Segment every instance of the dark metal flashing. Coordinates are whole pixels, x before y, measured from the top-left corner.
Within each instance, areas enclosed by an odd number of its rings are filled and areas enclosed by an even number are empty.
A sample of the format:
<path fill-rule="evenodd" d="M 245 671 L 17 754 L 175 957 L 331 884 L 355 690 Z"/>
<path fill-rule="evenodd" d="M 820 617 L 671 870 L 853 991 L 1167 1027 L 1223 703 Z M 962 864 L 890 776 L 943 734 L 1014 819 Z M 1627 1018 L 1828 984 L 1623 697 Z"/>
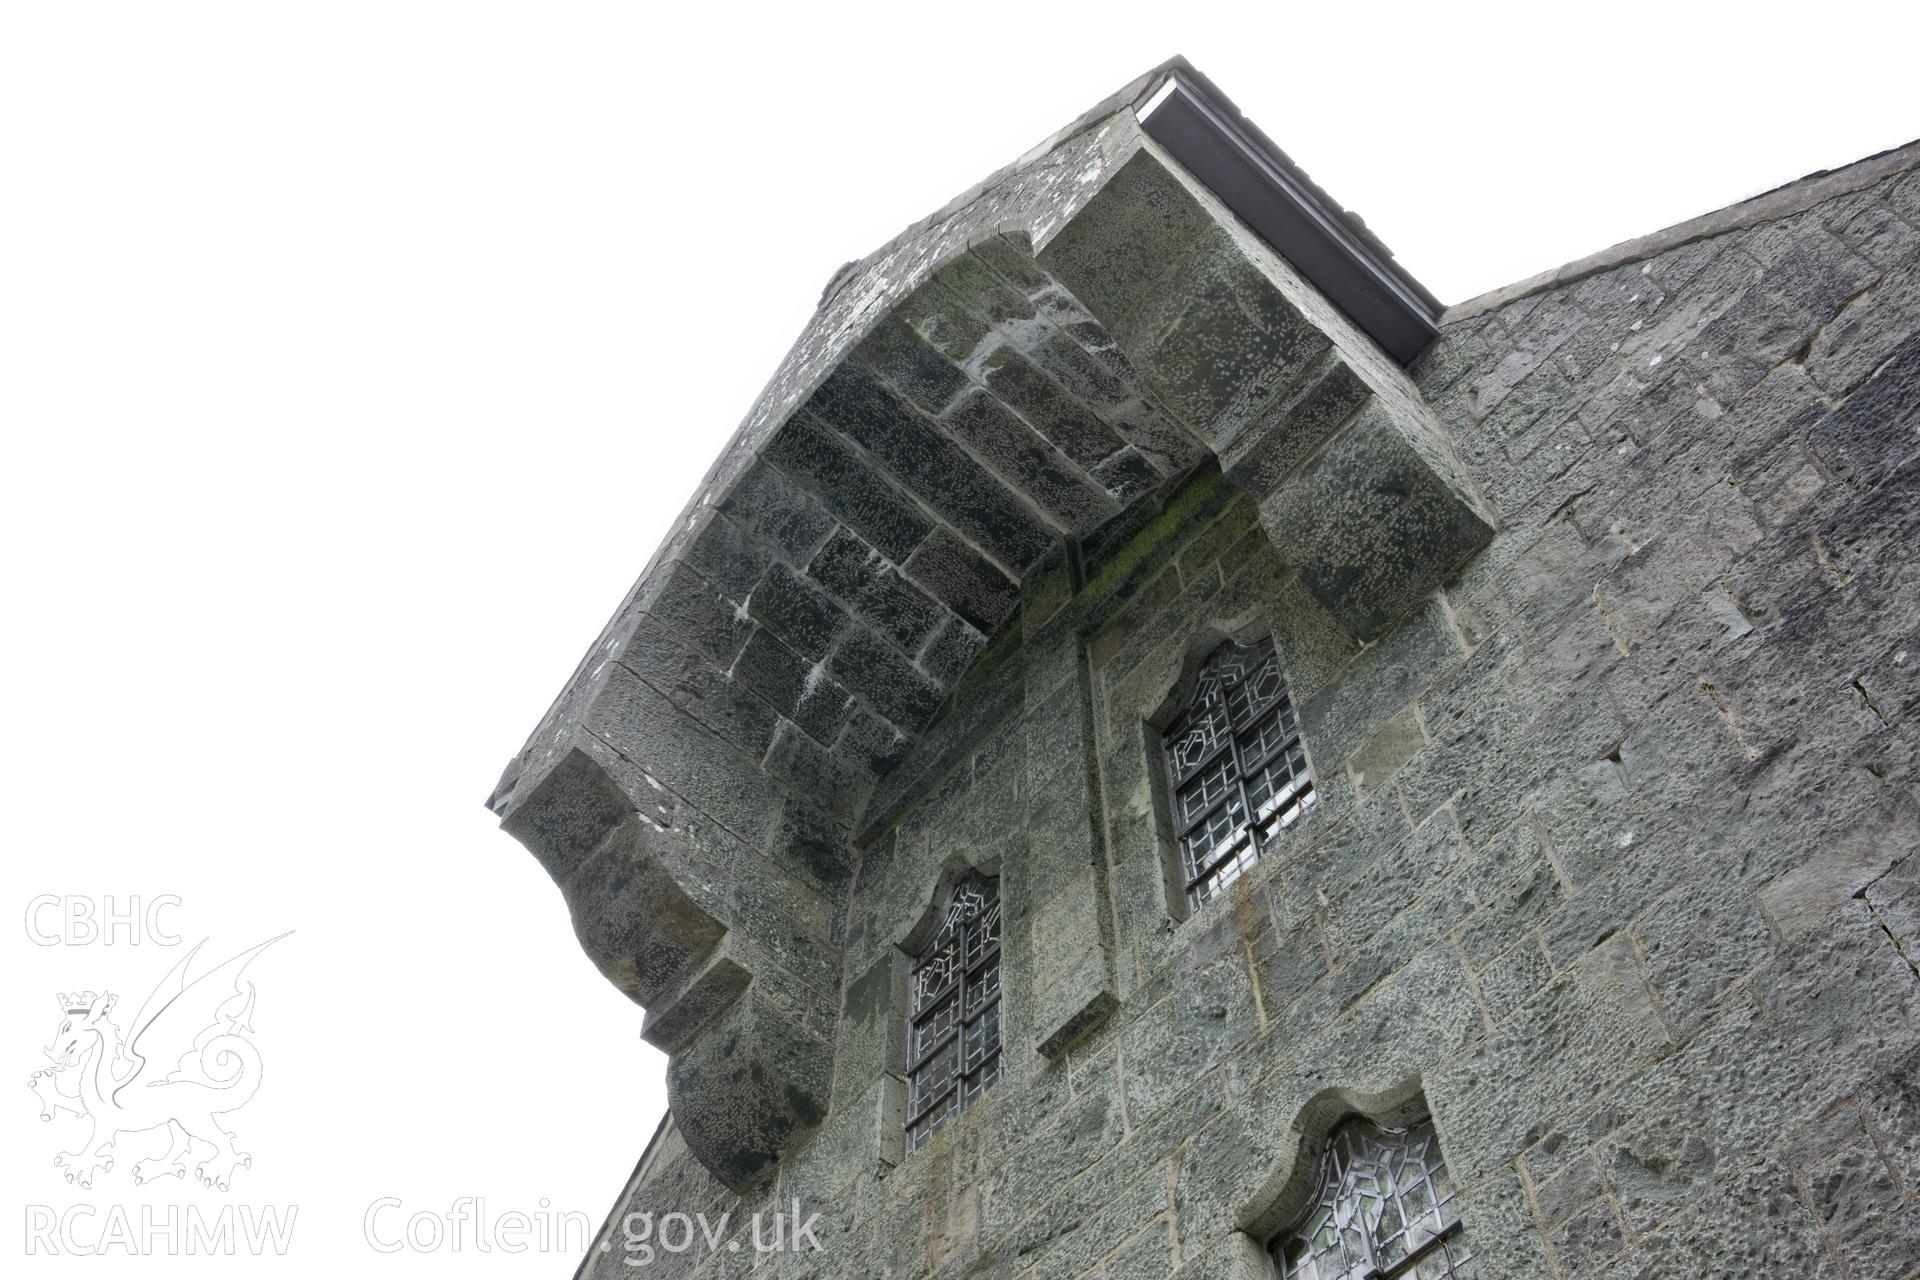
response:
<path fill-rule="evenodd" d="M 1278 252 L 1402 365 L 1409 363 L 1435 338 L 1442 304 L 1394 262 L 1391 255 L 1355 216 L 1341 209 L 1196 71 L 1180 64 L 1138 112 L 1145 132 L 1163 146 L 1269 245 Z"/>

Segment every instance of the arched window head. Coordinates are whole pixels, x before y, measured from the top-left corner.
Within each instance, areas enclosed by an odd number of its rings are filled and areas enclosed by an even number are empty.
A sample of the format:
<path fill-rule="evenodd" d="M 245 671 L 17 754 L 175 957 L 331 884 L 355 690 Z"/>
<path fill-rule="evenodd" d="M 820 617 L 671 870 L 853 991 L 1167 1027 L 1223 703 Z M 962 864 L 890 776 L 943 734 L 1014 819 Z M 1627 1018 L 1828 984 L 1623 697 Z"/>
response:
<path fill-rule="evenodd" d="M 1356 1118 L 1334 1129 L 1323 1157 L 1317 1197 L 1298 1227 L 1277 1237 L 1271 1246 L 1279 1280 L 1370 1280 L 1404 1276 L 1408 1280 L 1465 1280 L 1478 1274 L 1462 1228 L 1453 1181 L 1447 1171 L 1430 1118 L 1402 1130 L 1382 1127 Z"/>
<path fill-rule="evenodd" d="M 1192 695 L 1163 738 L 1174 825 L 1182 853 L 1189 905 L 1197 908 L 1250 866 L 1314 805 L 1316 798 L 1294 715 L 1271 639 L 1248 645 L 1222 644 L 1206 661 L 1197 675 Z"/>
<path fill-rule="evenodd" d="M 913 1151 L 977 1098 L 998 1077 L 1000 1056 L 1000 908 L 997 879 L 970 873 L 954 886 L 935 936 L 915 961 L 909 999 L 907 1149 Z"/>

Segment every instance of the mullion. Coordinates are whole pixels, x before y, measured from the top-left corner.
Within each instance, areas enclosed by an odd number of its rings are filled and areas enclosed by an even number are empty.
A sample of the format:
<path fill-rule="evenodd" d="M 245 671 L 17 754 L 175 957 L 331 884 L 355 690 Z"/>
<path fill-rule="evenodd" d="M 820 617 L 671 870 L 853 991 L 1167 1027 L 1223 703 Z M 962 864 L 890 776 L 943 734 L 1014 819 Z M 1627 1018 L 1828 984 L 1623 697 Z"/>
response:
<path fill-rule="evenodd" d="M 955 1053 L 955 1088 L 959 1088 L 964 1078 L 965 1052 L 965 1018 L 969 973 L 966 961 L 969 938 L 974 921 L 961 921 L 957 935 L 957 973 L 955 994 L 955 1033 L 959 1040 Z M 956 1103 L 956 1114 L 965 1100 L 964 1089 Z"/>
<path fill-rule="evenodd" d="M 966 1007 L 963 1002 L 958 1008 L 958 1025 L 963 1027 L 971 1025 L 983 1017 L 990 1005 L 983 1003 L 979 1011 L 971 1016 L 966 1013 Z M 991 957 L 983 957 L 978 969 L 985 970 L 989 959 L 997 961 L 999 953 L 997 945 Z M 999 1003 L 996 997 L 994 1004 Z"/>
<path fill-rule="evenodd" d="M 1246 816 L 1247 831 L 1256 857 L 1264 855 L 1264 849 L 1254 820 L 1253 807 L 1246 785 L 1248 772 L 1241 757 L 1239 739 L 1242 726 L 1234 724 L 1229 708 L 1228 724 L 1229 732 L 1229 746 L 1233 754 L 1235 774 L 1235 784 L 1240 796 L 1243 812 Z"/>
<path fill-rule="evenodd" d="M 957 1078 L 963 1083 L 968 1074 L 966 1033 L 971 1027 L 985 1018 L 990 1008 L 985 1002 L 971 1018 L 967 1016 L 966 990 L 962 990 L 957 1012 L 957 1033 L 962 1037 L 957 1059 Z M 990 961 L 997 964 L 1000 952 L 998 942 L 994 943 L 990 954 L 983 953 L 977 963 L 971 966 L 967 964 L 965 943 L 971 939 L 963 938 L 960 965 L 964 980 L 986 969 Z M 977 929 L 987 912 L 984 908 L 971 924 Z M 997 1037 L 994 1050 L 982 1058 L 981 1067 L 998 1051 Z M 960 1105 L 965 1106 L 964 1089 Z M 994 1005 L 998 1004 L 997 996 Z"/>

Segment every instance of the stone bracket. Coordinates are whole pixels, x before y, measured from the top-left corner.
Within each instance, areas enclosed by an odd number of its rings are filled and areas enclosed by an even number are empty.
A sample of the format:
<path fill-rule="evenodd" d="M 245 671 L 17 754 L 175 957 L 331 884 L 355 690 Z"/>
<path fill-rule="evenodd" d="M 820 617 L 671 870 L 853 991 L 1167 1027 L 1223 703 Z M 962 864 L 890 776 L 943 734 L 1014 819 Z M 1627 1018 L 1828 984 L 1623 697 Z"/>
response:
<path fill-rule="evenodd" d="M 704 1027 L 745 993 L 752 979 L 752 972 L 735 957 L 740 945 L 736 935 L 728 934 L 678 983 L 647 1009 L 641 1031 L 642 1038 L 669 1055 L 686 1045 Z"/>
<path fill-rule="evenodd" d="M 540 858 L 563 891 L 581 945 L 609 981 L 646 1009 L 641 1036 L 669 1054 L 668 1087 L 673 1112 L 689 1148 L 730 1186 L 743 1191 L 766 1174 L 779 1154 L 811 1133 L 824 1115 L 833 1054 L 832 1013 L 809 985 L 790 974 L 764 947 L 728 925 L 734 898 L 718 890 L 713 870 L 683 832 L 662 825 L 638 809 L 594 746 L 571 749 L 510 817 L 505 826 Z"/>
<path fill-rule="evenodd" d="M 1254 495 L 1276 550 L 1320 602 L 1362 640 L 1379 635 L 1449 577 L 1493 536 L 1494 516 L 1446 435 L 1402 371 L 1346 317 L 1150 141 L 1037 253 L 1038 265 L 1071 292 L 1114 337 L 1138 373 L 1180 420 L 1215 453 L 1229 479 Z"/>
<path fill-rule="evenodd" d="M 751 988 L 744 999 L 734 1001 L 668 1060 L 667 1085 L 669 1104 L 690 1150 L 724 1183 L 740 1193 L 764 1183 L 780 1156 L 812 1135 L 826 1116 L 832 1071 L 831 1033 L 822 1029 L 815 1016 Z"/>

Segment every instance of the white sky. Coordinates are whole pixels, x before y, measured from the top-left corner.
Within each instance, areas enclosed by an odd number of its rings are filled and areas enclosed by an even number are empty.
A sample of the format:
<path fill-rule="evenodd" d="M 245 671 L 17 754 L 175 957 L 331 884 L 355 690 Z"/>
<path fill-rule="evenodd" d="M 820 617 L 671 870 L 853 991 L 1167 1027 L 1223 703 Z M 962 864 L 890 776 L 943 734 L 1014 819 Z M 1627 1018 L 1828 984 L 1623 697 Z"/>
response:
<path fill-rule="evenodd" d="M 1446 302 L 1463 298 L 1798 176 L 1920 137 L 1913 5 L 1563 7 L 1101 4 L 908 7 L 459 3 L 34 4 L 0 4 L 0 511 L 7 623 L 0 631 L 0 777 L 7 785 L 4 1014 L 17 1084 L 0 1111 L 9 1257 L 32 1205 L 298 1205 L 292 1250 L 267 1261 L 145 1258 L 113 1275 L 565 1276 L 575 1254 L 376 1254 L 361 1241 L 362 1214 L 382 1195 L 431 1212 L 483 1195 L 490 1210 L 581 1209 L 598 1225 L 660 1114 L 662 1060 L 636 1038 L 640 1015 L 578 952 L 558 892 L 481 803 L 807 317 L 826 278 L 1172 52 L 1185 52 Z M 43 1125 L 23 1083 L 56 1025 L 55 991 L 106 987 L 135 1007 L 181 952 L 154 945 L 33 946 L 23 922 L 39 893 L 182 898 L 163 921 L 216 961 L 291 928 L 254 966 L 265 1086 L 232 1123 L 255 1161 L 226 1196 L 168 1182 L 135 1191 L 122 1163 L 87 1195 L 60 1181 L 51 1156 L 80 1139 L 71 1116 Z M 36 1274 L 102 1273 L 70 1258 L 37 1258 Z"/>

